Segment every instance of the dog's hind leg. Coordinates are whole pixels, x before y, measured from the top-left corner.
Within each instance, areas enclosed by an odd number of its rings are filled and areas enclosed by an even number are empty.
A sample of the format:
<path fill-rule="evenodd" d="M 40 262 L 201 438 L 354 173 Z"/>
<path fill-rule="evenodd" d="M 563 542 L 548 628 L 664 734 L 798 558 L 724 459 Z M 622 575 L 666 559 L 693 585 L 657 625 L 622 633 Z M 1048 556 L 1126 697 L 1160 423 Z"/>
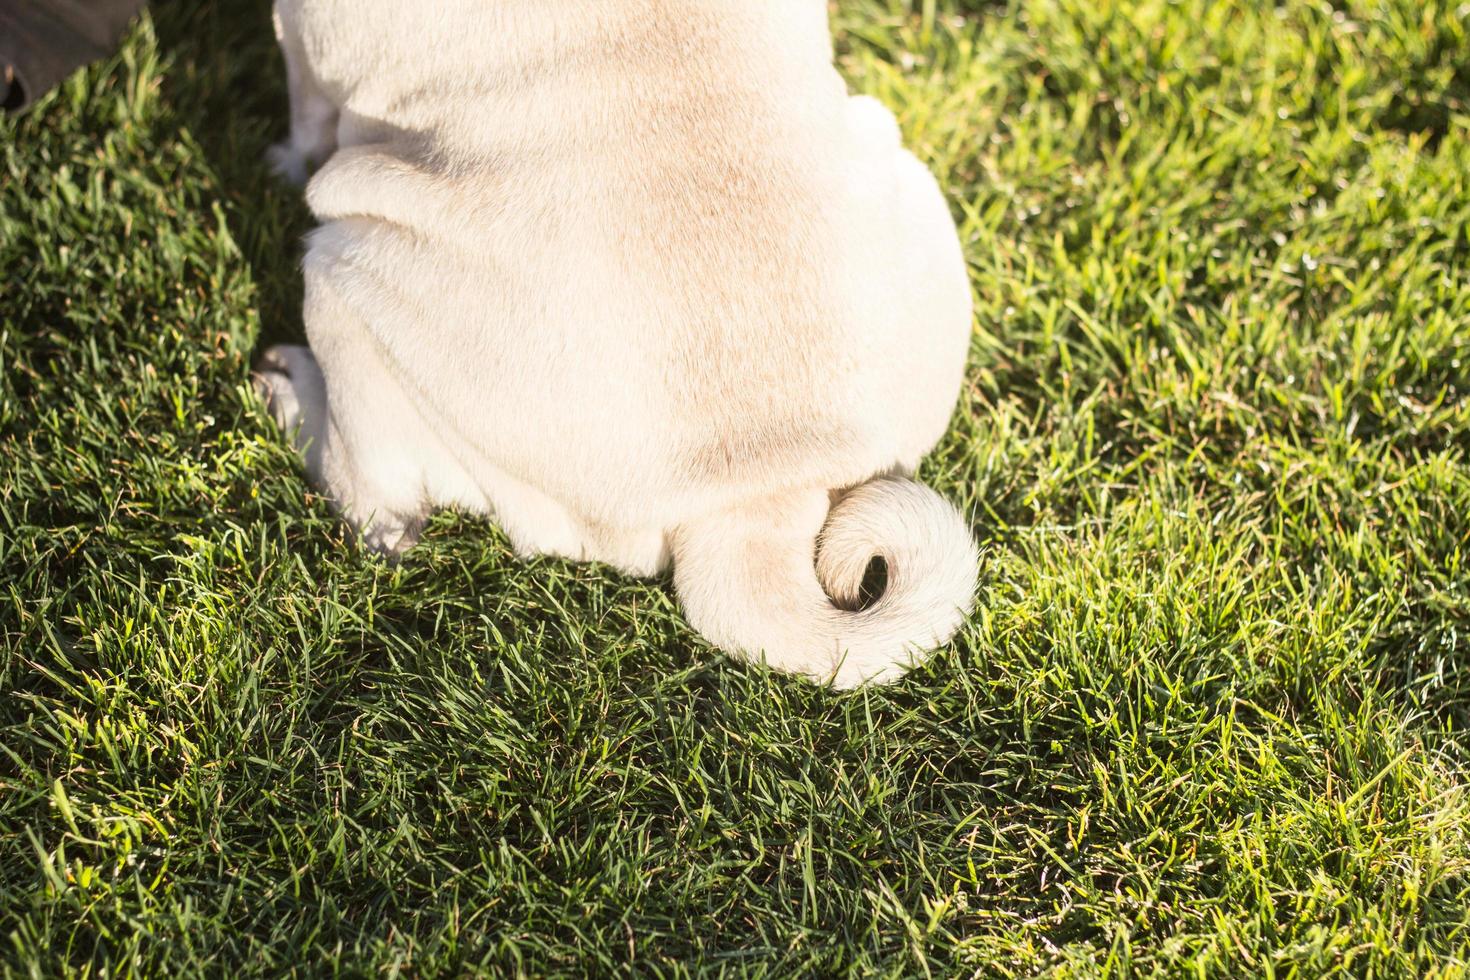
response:
<path fill-rule="evenodd" d="M 290 435 L 305 461 L 308 481 L 327 497 L 370 549 L 395 556 L 412 547 L 431 508 L 427 453 L 433 452 L 433 443 L 424 432 L 412 437 L 407 431 L 412 409 L 394 392 L 372 384 L 376 373 L 368 364 L 326 375 L 311 348 L 281 344 L 266 351 L 257 364 L 254 385 L 280 427 Z M 376 390 L 365 393 L 363 381 Z"/>
<path fill-rule="evenodd" d="M 273 16 L 276 34 L 285 60 L 290 106 L 290 135 L 288 140 L 274 145 L 267 151 L 267 161 L 274 172 L 291 183 L 299 186 L 305 183 L 312 167 L 324 162 L 336 149 L 339 108 L 323 87 L 312 70 L 299 32 L 300 0 L 276 0 Z"/>
<path fill-rule="evenodd" d="M 296 448 L 303 456 L 309 481 L 318 487 L 322 482 L 322 457 L 327 416 L 327 402 L 325 380 L 309 348 L 296 345 L 277 345 L 267 350 L 258 361 L 253 380 L 257 392 L 281 430 L 291 437 Z"/>

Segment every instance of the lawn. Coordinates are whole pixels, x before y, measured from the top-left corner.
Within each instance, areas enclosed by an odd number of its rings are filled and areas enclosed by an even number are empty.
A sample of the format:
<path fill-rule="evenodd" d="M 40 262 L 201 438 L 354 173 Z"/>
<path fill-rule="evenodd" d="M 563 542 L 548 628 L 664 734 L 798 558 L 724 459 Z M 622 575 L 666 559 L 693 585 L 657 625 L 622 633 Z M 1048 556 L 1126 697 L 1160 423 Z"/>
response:
<path fill-rule="evenodd" d="M 1463 976 L 1470 951 L 1470 8 L 1436 0 L 1010 0 L 844 0 L 835 16 L 841 70 L 897 111 L 910 143 L 946 184 L 967 250 L 978 309 L 967 384 L 950 431 L 921 474 L 969 513 L 983 553 L 978 609 L 957 640 L 897 686 L 839 695 L 719 656 L 683 624 L 666 581 L 635 582 L 595 566 L 516 560 L 493 527 L 446 513 L 399 567 L 360 550 L 331 516 L 249 389 L 249 364 L 265 343 L 300 337 L 300 237 L 311 225 L 298 193 L 271 180 L 260 157 L 285 128 L 284 84 L 262 0 L 160 5 L 111 61 L 78 75 L 26 117 L 0 122 L 0 973 L 6 976 L 641 974 L 973 976 Z"/>

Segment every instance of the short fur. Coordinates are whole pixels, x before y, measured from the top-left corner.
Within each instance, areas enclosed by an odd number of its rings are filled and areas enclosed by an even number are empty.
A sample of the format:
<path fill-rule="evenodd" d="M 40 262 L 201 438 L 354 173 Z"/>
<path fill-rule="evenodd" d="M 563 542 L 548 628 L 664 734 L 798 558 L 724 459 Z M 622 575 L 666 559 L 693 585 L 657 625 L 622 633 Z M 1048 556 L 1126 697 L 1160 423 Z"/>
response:
<path fill-rule="evenodd" d="M 946 429 L 962 378 L 971 329 L 971 297 L 955 227 L 935 180 L 902 146 L 894 118 L 872 98 L 850 98 L 834 69 L 825 0 L 277 0 L 276 23 L 290 76 L 291 139 L 271 152 L 277 171 L 300 182 L 317 163 L 306 197 L 321 226 L 310 236 L 305 261 L 305 321 L 310 347 L 277 347 L 264 354 L 256 381 L 281 425 L 295 432 L 312 478 L 373 547 L 402 551 L 432 508 L 451 506 L 496 516 L 519 552 L 602 561 L 639 576 L 675 565 L 675 586 L 691 623 L 717 646 L 843 686 L 893 677 L 956 630 L 972 602 L 977 560 L 969 529 L 949 503 L 906 477 Z M 875 555 L 889 568 L 885 594 L 866 609 L 854 609 L 861 578 Z"/>

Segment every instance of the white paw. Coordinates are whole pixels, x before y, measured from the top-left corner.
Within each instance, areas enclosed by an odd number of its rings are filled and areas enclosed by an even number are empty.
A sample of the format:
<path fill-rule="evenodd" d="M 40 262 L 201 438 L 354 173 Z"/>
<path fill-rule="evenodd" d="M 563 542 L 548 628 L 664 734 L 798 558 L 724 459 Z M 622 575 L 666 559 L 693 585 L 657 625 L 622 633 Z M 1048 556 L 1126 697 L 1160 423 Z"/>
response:
<path fill-rule="evenodd" d="M 289 434 L 301 423 L 301 407 L 294 387 L 288 375 L 273 371 L 257 371 L 252 376 L 252 383 L 259 397 L 280 429 Z"/>
<path fill-rule="evenodd" d="M 297 187 L 303 186 L 310 176 L 311 162 L 307 154 L 298 149 L 289 140 L 271 146 L 266 152 L 266 160 L 272 172 L 285 181 Z"/>
<path fill-rule="evenodd" d="M 255 389 L 278 426 L 287 434 L 293 434 L 304 423 L 303 394 L 298 386 L 308 381 L 311 370 L 316 366 L 308 348 L 288 345 L 278 345 L 267 350 L 261 357 L 251 379 Z"/>
<path fill-rule="evenodd" d="M 315 484 L 321 481 L 328 408 L 325 380 L 310 348 L 297 345 L 278 345 L 268 349 L 260 358 L 252 379 L 255 388 L 276 423 L 303 456 L 308 476 Z"/>
<path fill-rule="evenodd" d="M 357 527 L 360 540 L 364 546 L 392 560 L 400 558 L 417 543 L 420 536 L 422 520 L 407 521 L 395 516 L 375 515 Z"/>

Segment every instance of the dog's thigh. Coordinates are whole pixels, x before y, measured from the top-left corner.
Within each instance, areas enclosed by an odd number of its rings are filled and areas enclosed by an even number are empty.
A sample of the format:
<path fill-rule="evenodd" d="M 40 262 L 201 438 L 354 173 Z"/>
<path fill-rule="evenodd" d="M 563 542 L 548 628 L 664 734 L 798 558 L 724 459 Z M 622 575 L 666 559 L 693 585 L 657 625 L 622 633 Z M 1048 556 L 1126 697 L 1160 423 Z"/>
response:
<path fill-rule="evenodd" d="M 401 552 L 412 544 L 425 517 L 436 507 L 455 505 L 484 511 L 485 499 L 419 406 L 420 401 L 391 370 L 353 305 L 344 298 L 330 263 L 307 262 L 305 316 L 310 345 L 325 390 L 326 418 L 320 429 L 319 483 L 346 519 L 357 528 L 368 545 L 388 553 Z"/>
<path fill-rule="evenodd" d="M 903 399 L 907 410 L 903 423 L 901 461 L 911 472 L 948 429 L 963 382 L 973 331 L 973 303 L 968 270 L 956 225 L 937 181 L 928 168 L 906 150 L 900 150 L 895 164 L 900 224 L 894 243 L 905 253 L 897 259 L 906 276 L 906 305 L 901 312 L 915 362 L 906 390 L 894 393 L 895 400 Z"/>
<path fill-rule="evenodd" d="M 860 95 L 850 97 L 846 104 L 848 127 L 853 136 L 872 151 L 881 152 L 901 147 L 902 139 L 901 130 L 893 114 L 882 102 L 871 96 Z"/>
<path fill-rule="evenodd" d="M 892 387 L 883 403 L 901 438 L 900 470 L 911 471 L 946 430 L 962 380 L 972 332 L 972 300 L 967 269 L 955 221 L 936 178 L 923 163 L 902 146 L 901 132 L 893 116 L 882 104 L 867 96 L 849 99 L 849 128 L 865 157 L 880 163 L 858 171 L 893 195 L 887 205 L 860 209 L 878 223 L 859 232 L 876 246 L 869 256 L 871 281 L 892 281 L 892 306 L 883 306 L 885 320 L 871 325 L 876 334 L 872 347 L 880 352 Z"/>

